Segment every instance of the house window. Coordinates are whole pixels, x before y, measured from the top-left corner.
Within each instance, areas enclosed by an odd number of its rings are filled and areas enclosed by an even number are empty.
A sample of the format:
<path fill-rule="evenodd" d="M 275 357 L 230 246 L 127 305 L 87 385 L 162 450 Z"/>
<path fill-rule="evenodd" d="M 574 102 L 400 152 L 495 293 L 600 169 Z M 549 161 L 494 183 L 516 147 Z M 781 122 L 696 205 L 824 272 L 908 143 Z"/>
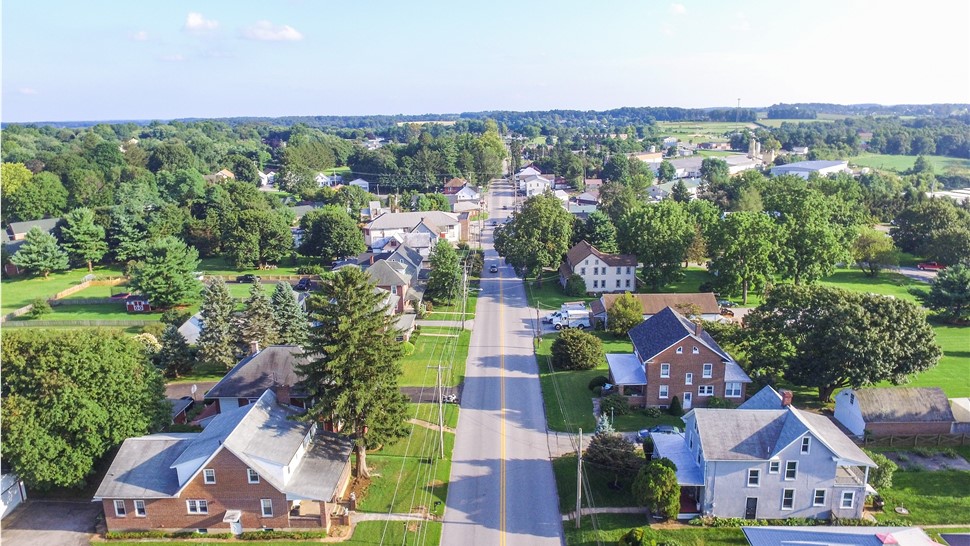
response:
<path fill-rule="evenodd" d="M 854 503 L 855 491 L 843 491 L 841 497 L 840 508 L 845 509 L 853 509 Z"/>
<path fill-rule="evenodd" d="M 215 469 L 204 469 L 203 473 L 204 479 L 204 484 L 215 484 L 216 482 L 215 473 Z"/>
<path fill-rule="evenodd" d="M 599 269 L 598 267 L 594 267 L 593 270 L 593 275 L 598 275 L 599 273 Z"/>
<path fill-rule="evenodd" d="M 692 385 L 693 383 L 693 373 L 686 373 L 685 378 L 685 385 Z"/>
<path fill-rule="evenodd" d="M 729 382 L 725 384 L 725 398 L 737 398 L 741 397 L 741 382 Z"/>
<path fill-rule="evenodd" d="M 626 274 L 631 274 L 631 267 L 627 266 L 629 267 L 626 267 Z"/>
<path fill-rule="evenodd" d="M 659 388 L 659 398 L 664 399 L 668 398 L 669 392 L 668 385 L 660 385 Z"/>
<path fill-rule="evenodd" d="M 747 483 L 748 487 L 760 487 L 760 469 L 749 469 L 748 472 Z"/>
<path fill-rule="evenodd" d="M 126 517 L 127 514 L 125 502 L 124 500 L 114 500 L 114 507 L 115 513 L 117 517 Z"/>
<path fill-rule="evenodd" d="M 769 474 L 778 474 L 780 471 L 780 462 L 778 461 L 770 461 L 769 464 L 769 468 L 768 470 Z"/>
<path fill-rule="evenodd" d="M 620 288 L 621 286 L 621 281 L 620 279 L 616 279 L 616 288 Z"/>
<path fill-rule="evenodd" d="M 786 461 L 785 479 L 786 481 L 795 480 L 797 476 L 797 461 Z"/>
<path fill-rule="evenodd" d="M 617 267 L 616 270 L 617 275 L 622 274 L 622 269 L 621 267 Z"/>
<path fill-rule="evenodd" d="M 586 275 L 586 268 L 584 267 L 583 266 L 580 270 L 580 274 L 582 275 Z"/>
<path fill-rule="evenodd" d="M 254 470 L 248 467 L 247 471 L 247 475 L 248 483 L 253 484 L 260 483 L 260 479 L 259 474 Z"/>
<path fill-rule="evenodd" d="M 699 354 L 699 348 L 695 346 L 693 347 L 692 348 L 692 354 Z"/>
<path fill-rule="evenodd" d="M 714 385 L 701 385 L 698 389 L 698 396 L 714 396 Z"/>
<path fill-rule="evenodd" d="M 261 499 L 261 511 L 263 517 L 273 517 L 273 508 L 272 499 Z"/>
<path fill-rule="evenodd" d="M 826 498 L 826 489 L 815 489 L 813 499 L 813 506 L 825 506 Z"/>
<path fill-rule="evenodd" d="M 676 352 L 676 354 L 683 354 L 683 347 L 677 347 Z"/>
<path fill-rule="evenodd" d="M 147 513 L 145 504 L 145 500 L 134 500 L 135 513 L 137 517 L 146 517 Z"/>
<path fill-rule="evenodd" d="M 713 364 L 709 363 L 705 363 L 704 365 L 703 363 L 703 377 L 706 378 L 712 378 L 713 374 Z"/>
<path fill-rule="evenodd" d="M 583 261 L 584 265 L 588 265 L 589 260 L 587 259 Z"/>
<path fill-rule="evenodd" d="M 208 508 L 206 500 L 187 500 L 187 510 L 189 514 L 208 514 Z"/>
<path fill-rule="evenodd" d="M 811 438 L 809 437 L 803 437 L 801 443 L 801 451 L 800 449 L 801 454 L 810 454 Z"/>
<path fill-rule="evenodd" d="M 663 378 L 669 378 L 670 376 L 670 364 L 668 363 L 661 363 L 660 370 L 660 377 Z"/>
<path fill-rule="evenodd" d="M 626 279 L 625 282 L 625 287 L 629 288 L 630 286 L 630 279 Z"/>
<path fill-rule="evenodd" d="M 782 505 L 781 510 L 793 510 L 794 501 L 795 489 L 784 489 L 783 494 Z"/>

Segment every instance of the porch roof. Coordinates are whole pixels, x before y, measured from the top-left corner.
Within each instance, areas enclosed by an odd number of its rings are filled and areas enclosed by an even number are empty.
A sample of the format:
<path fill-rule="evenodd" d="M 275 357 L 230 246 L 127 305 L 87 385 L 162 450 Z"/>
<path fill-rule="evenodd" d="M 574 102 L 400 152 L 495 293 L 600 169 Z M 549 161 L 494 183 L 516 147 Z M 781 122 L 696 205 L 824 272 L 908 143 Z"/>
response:
<path fill-rule="evenodd" d="M 618 385 L 647 385 L 644 367 L 635 354 L 621 354 L 609 353 L 606 357 L 613 381 Z"/>
<path fill-rule="evenodd" d="M 668 433 L 651 433 L 651 438 L 654 443 L 654 452 L 657 456 L 669 459 L 675 464 L 678 485 L 685 486 L 704 486 L 703 472 L 697 463 L 695 457 L 688 447 L 683 433 L 672 434 Z"/>

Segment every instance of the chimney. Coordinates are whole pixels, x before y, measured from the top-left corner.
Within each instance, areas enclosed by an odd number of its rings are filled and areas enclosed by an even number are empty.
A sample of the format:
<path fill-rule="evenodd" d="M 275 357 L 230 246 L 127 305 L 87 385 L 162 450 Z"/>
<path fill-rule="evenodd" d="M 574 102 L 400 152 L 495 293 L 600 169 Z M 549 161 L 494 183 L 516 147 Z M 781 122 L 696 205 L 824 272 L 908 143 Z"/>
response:
<path fill-rule="evenodd" d="M 789 390 L 781 390 L 780 392 L 782 399 L 781 403 L 782 407 L 790 407 L 792 402 L 793 396 L 793 392 Z"/>
<path fill-rule="evenodd" d="M 284 405 L 291 405 L 291 387 L 288 385 L 277 384 L 273 386 L 273 390 L 279 404 Z"/>
<path fill-rule="evenodd" d="M 703 332 L 703 328 L 702 324 L 700 320 L 694 322 L 694 335 L 699 337 Z"/>
<path fill-rule="evenodd" d="M 256 354 L 260 351 L 259 342 L 257 341 L 251 341 L 249 347 L 250 345 L 250 354 L 251 356 Z"/>

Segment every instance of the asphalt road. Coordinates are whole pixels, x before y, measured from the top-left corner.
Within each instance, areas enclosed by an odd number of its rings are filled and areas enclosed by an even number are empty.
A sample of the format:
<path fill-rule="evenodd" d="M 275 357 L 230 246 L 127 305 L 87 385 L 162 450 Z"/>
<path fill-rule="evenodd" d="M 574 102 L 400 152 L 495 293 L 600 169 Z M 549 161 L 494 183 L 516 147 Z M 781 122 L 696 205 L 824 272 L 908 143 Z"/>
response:
<path fill-rule="evenodd" d="M 441 544 L 446 545 L 563 545 L 561 518 L 546 436 L 546 422 L 532 343 L 534 319 L 528 308 L 523 284 L 492 250 L 492 230 L 489 226 L 483 234 L 485 265 L 467 364 L 465 383 L 461 399 L 462 410 L 457 432 Z M 491 218 L 501 222 L 508 213 L 501 207 L 512 204 L 512 191 L 509 185 L 497 185 L 489 192 Z M 499 264 L 499 274 L 486 272 L 493 263 Z"/>

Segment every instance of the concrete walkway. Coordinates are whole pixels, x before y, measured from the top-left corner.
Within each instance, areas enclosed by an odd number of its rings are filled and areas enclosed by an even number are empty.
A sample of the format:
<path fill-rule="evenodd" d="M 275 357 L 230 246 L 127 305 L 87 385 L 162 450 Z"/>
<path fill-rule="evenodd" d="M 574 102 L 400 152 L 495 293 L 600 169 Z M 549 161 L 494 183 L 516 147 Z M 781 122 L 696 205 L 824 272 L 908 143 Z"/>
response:
<path fill-rule="evenodd" d="M 592 514 L 643 514 L 646 518 L 645 508 L 641 507 L 598 507 L 594 508 L 583 508 L 580 513 L 584 516 Z M 571 521 L 575 519 L 575 511 L 562 515 L 563 521 Z"/>

